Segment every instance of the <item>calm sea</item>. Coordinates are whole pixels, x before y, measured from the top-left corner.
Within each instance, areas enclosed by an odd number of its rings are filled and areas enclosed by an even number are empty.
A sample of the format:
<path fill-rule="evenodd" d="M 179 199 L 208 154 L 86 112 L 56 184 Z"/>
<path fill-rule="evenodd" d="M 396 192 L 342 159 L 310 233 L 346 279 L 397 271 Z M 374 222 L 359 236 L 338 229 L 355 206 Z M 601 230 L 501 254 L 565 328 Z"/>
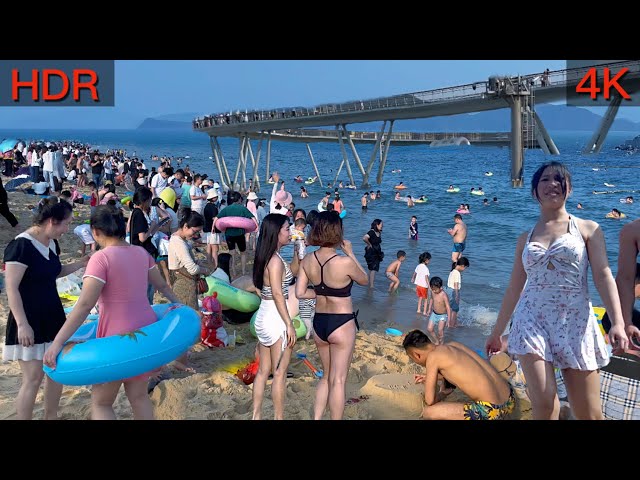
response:
<path fill-rule="evenodd" d="M 537 149 L 525 152 L 525 189 L 511 189 L 509 149 L 492 147 L 461 147 L 431 148 L 427 146 L 404 147 L 391 145 L 383 183 L 372 187 L 382 192 L 382 199 L 371 202 L 367 213 L 361 213 L 360 202 L 362 190 L 340 190 L 348 212 L 345 222 L 346 235 L 364 265 L 364 244 L 361 238 L 368 231 L 373 220 L 380 217 L 384 222 L 382 246 L 386 256 L 373 293 L 356 286 L 352 292 L 361 309 L 360 320 L 363 327 L 375 330 L 392 324 L 404 331 L 413 328 L 425 328 L 425 319 L 415 315 L 417 301 L 410 279 L 421 252 L 428 251 L 432 254 L 431 275 L 447 279 L 450 267 L 451 238 L 446 230 L 453 225 L 453 216 L 460 203 L 470 203 L 472 214 L 463 216 L 469 228 L 465 255 L 470 259 L 470 268 L 463 273 L 460 320 L 464 326 L 446 335 L 481 349 L 485 337 L 495 321 L 512 268 L 517 236 L 535 223 L 539 212 L 528 187 L 532 174 L 539 165 L 550 159 Z M 615 132 L 610 134 L 601 154 L 585 156 L 580 153 L 590 136 L 587 132 L 563 133 L 552 135 L 562 155 L 553 158 L 568 165 L 573 176 L 574 190 L 568 205 L 568 212 L 600 222 L 605 234 L 608 257 L 614 276 L 617 270 L 618 234 L 625 223 L 638 217 L 640 206 L 640 194 L 633 194 L 639 203 L 621 205 L 618 200 L 628 193 L 593 195 L 593 191 L 622 190 L 640 190 L 639 164 L 636 156 L 613 149 L 638 132 Z M 208 136 L 188 131 L 122 130 L 91 131 L 87 130 L 13 131 L 0 131 L 0 137 L 52 140 L 79 140 L 100 149 L 121 148 L 146 160 L 152 155 L 190 157 L 182 163 L 215 179 L 218 175 L 212 162 Z M 297 206 L 308 211 L 316 207 L 325 190 L 318 184 L 307 186 L 311 196 L 307 199 L 299 198 L 299 184 L 293 183 L 293 177 L 299 174 L 305 178 L 314 175 L 305 146 L 301 144 L 272 143 L 271 171 L 277 170 L 285 180 Z M 338 144 L 314 144 L 312 150 L 324 181 L 331 182 L 342 159 Z M 386 292 L 388 284 L 384 277 L 384 269 L 400 249 L 407 251 L 407 260 L 400 269 L 402 285 L 398 294 L 390 297 Z M 401 181 L 409 187 L 402 195 L 427 195 L 429 202 L 408 208 L 406 203 L 393 201 L 394 185 Z M 233 178 L 239 148 L 237 140 L 222 139 L 221 144 Z M 418 243 L 408 240 L 408 227 L 412 214 L 418 217 L 420 235 Z M 488 198 L 498 197 L 499 202 L 486 207 L 481 204 L 484 197 L 469 195 L 470 188 L 482 186 Z M 623 220 L 608 220 L 603 217 L 613 208 L 618 208 L 628 216 Z M 372 145 L 357 146 L 362 161 L 366 163 L 370 157 Z M 594 305 L 600 304 L 600 298 L 590 278 L 590 290 Z M 460 186 L 461 193 L 451 194 L 445 192 L 449 184 Z M 349 152 L 356 183 L 360 184 L 361 177 Z M 261 160 L 260 178 L 264 179 L 265 143 Z M 263 187 L 262 196 L 268 197 L 271 189 Z M 340 178 L 346 183 L 347 176 L 344 168 Z M 578 202 L 583 203 L 584 211 L 575 209 Z M 494 172 L 490 178 L 484 175 L 485 171 Z M 605 181 L 616 186 L 611 188 L 604 186 Z M 392 169 L 400 169 L 402 173 L 392 174 Z M 254 141 L 254 155 L 258 145 Z"/>

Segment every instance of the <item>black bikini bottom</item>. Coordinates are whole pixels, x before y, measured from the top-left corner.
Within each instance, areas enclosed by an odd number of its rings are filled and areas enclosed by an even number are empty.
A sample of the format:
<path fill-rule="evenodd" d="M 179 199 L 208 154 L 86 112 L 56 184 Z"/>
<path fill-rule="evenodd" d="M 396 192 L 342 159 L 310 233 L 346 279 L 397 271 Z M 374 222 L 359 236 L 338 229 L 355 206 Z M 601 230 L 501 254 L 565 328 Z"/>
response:
<path fill-rule="evenodd" d="M 327 343 L 330 335 L 337 329 L 349 321 L 353 319 L 355 322 L 357 330 L 360 329 L 357 319 L 358 311 L 345 314 L 338 314 L 322 313 L 316 312 L 313 321 L 313 328 L 318 337 Z"/>

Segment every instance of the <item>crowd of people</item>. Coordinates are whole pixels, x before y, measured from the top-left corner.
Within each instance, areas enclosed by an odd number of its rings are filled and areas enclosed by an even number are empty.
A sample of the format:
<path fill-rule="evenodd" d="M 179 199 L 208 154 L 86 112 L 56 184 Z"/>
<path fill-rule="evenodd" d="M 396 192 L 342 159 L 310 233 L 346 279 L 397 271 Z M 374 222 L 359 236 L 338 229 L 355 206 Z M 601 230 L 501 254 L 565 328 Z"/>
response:
<path fill-rule="evenodd" d="M 10 312 L 3 358 L 20 362 L 23 382 L 16 401 L 18 418 L 31 418 L 37 391 L 44 377 L 42 364 L 55 368 L 58 352 L 96 304 L 101 316 L 98 336 L 109 336 L 141 328 L 156 320 L 151 308 L 156 290 L 169 301 L 184 304 L 198 311 L 198 277 L 212 275 L 228 280 L 248 274 L 247 248 L 253 246 L 255 255 L 247 289 L 259 294 L 261 300 L 255 322 L 259 368 L 253 384 L 253 419 L 260 419 L 267 381 L 272 376 L 271 392 L 276 420 L 285 418 L 287 370 L 297 338 L 292 319 L 298 312 L 315 344 L 325 373 L 317 382 L 313 417 L 321 420 L 328 408 L 331 419 L 343 418 L 346 395 L 345 387 L 359 327 L 358 314 L 350 295 L 354 283 L 371 289 L 385 256 L 382 247 L 383 219 L 373 219 L 370 230 L 363 236 L 365 269 L 344 236 L 341 196 L 328 193 L 316 212 L 297 209 L 276 172 L 270 199 L 262 199 L 253 191 L 226 191 L 203 175 L 163 163 L 149 179 L 133 160 L 120 179 L 106 179 L 106 185 L 135 183 L 131 198 L 123 203 L 112 187 L 92 195 L 89 230 L 97 249 L 73 264 L 61 265 L 57 241 L 67 230 L 71 221 L 71 202 L 61 196 L 43 197 L 34 216 L 34 226 L 16 237 L 5 249 L 6 279 Z M 591 265 L 595 281 L 610 318 L 609 338 L 615 349 L 627 349 L 630 337 L 640 341 L 640 332 L 632 323 L 633 288 L 627 285 L 632 274 L 626 263 L 635 265 L 640 239 L 638 220 L 626 226 L 621 237 L 617 286 L 609 269 L 602 230 L 597 223 L 568 215 L 565 207 L 571 191 L 571 175 L 564 165 L 553 162 L 542 166 L 532 177 L 532 194 L 540 209 L 539 223 L 518 239 L 512 276 L 495 326 L 485 345 L 489 354 L 505 350 L 503 334 L 509 323 L 508 352 L 519 357 L 526 380 L 535 418 L 558 418 L 554 368 L 561 368 L 576 418 L 601 418 L 598 370 L 609 362 L 609 354 L 596 324 L 586 286 L 587 265 Z M 460 214 L 455 214 L 448 233 L 452 236 L 451 270 L 446 281 L 429 273 L 430 252 L 420 254 L 411 282 L 416 286 L 418 312 L 426 316 L 427 333 L 415 331 L 406 335 L 403 344 L 410 358 L 427 369 L 416 381 L 425 385 L 424 418 L 505 418 L 513 409 L 513 392 L 486 360 L 459 342 L 445 342 L 445 328 L 457 328 L 462 276 L 471 263 L 464 254 L 468 229 Z M 92 418 L 114 418 L 113 403 L 123 383 L 136 419 L 154 418 L 147 392 L 148 380 L 159 372 L 147 372 L 138 376 L 92 387 Z M 75 308 L 66 319 L 54 280 L 84 267 L 82 292 Z M 46 378 L 45 417 L 55 419 L 62 386 Z M 398 289 L 400 269 L 408 256 L 401 249 L 385 269 L 390 294 Z M 218 221 L 227 217 L 242 217 L 255 223 L 255 228 L 215 228 Z M 457 386 L 471 398 L 471 403 L 440 402 Z M 186 353 L 173 363 L 178 370 L 193 371 Z M 409 238 L 418 240 L 418 223 L 414 215 L 409 226 Z M 280 250 L 293 241 L 295 253 L 289 263 Z M 91 179 L 97 190 L 108 174 L 102 170 Z M 104 163 L 102 154 L 94 153 L 92 163 Z M 221 242 L 226 243 L 230 254 L 219 254 Z M 195 247 L 204 247 L 204 258 L 197 258 Z"/>

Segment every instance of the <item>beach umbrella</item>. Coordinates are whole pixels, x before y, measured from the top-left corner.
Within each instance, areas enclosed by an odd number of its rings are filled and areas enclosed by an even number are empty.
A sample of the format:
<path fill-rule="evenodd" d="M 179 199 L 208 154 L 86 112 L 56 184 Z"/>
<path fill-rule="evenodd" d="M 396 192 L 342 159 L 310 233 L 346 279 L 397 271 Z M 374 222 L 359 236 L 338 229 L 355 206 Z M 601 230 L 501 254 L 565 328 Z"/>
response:
<path fill-rule="evenodd" d="M 4 139 L 0 145 L 0 153 L 4 153 L 11 150 L 15 147 L 18 142 L 18 140 L 14 139 Z"/>
<path fill-rule="evenodd" d="M 27 182 L 31 182 L 29 175 L 21 175 L 19 176 L 14 178 L 5 184 L 5 188 L 7 191 L 11 191 L 16 189 L 21 185 Z"/>

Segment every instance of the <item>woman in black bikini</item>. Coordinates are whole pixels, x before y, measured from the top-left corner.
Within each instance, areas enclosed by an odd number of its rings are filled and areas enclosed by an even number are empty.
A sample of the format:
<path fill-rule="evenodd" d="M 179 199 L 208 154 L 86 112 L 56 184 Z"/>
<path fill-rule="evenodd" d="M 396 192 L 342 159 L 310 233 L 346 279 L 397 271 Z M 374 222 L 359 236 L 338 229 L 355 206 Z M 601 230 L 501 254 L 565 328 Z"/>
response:
<path fill-rule="evenodd" d="M 318 383 L 314 406 L 314 419 L 321 419 L 328 403 L 330 411 L 331 419 L 342 419 L 345 402 L 345 385 L 355 343 L 355 334 L 358 327 L 357 312 L 354 312 L 350 293 L 354 281 L 358 284 L 364 286 L 368 284 L 368 276 L 354 255 L 351 243 L 343 238 L 342 220 L 332 212 L 320 212 L 315 220 L 307 240 L 309 244 L 320 247 L 313 255 L 309 254 L 302 260 L 296 283 L 296 294 L 299 299 L 317 298 L 316 310 L 313 322 L 314 338 L 325 374 Z M 347 255 L 341 256 L 336 253 L 338 247 Z M 309 284 L 315 285 L 313 289 L 307 289 Z"/>

